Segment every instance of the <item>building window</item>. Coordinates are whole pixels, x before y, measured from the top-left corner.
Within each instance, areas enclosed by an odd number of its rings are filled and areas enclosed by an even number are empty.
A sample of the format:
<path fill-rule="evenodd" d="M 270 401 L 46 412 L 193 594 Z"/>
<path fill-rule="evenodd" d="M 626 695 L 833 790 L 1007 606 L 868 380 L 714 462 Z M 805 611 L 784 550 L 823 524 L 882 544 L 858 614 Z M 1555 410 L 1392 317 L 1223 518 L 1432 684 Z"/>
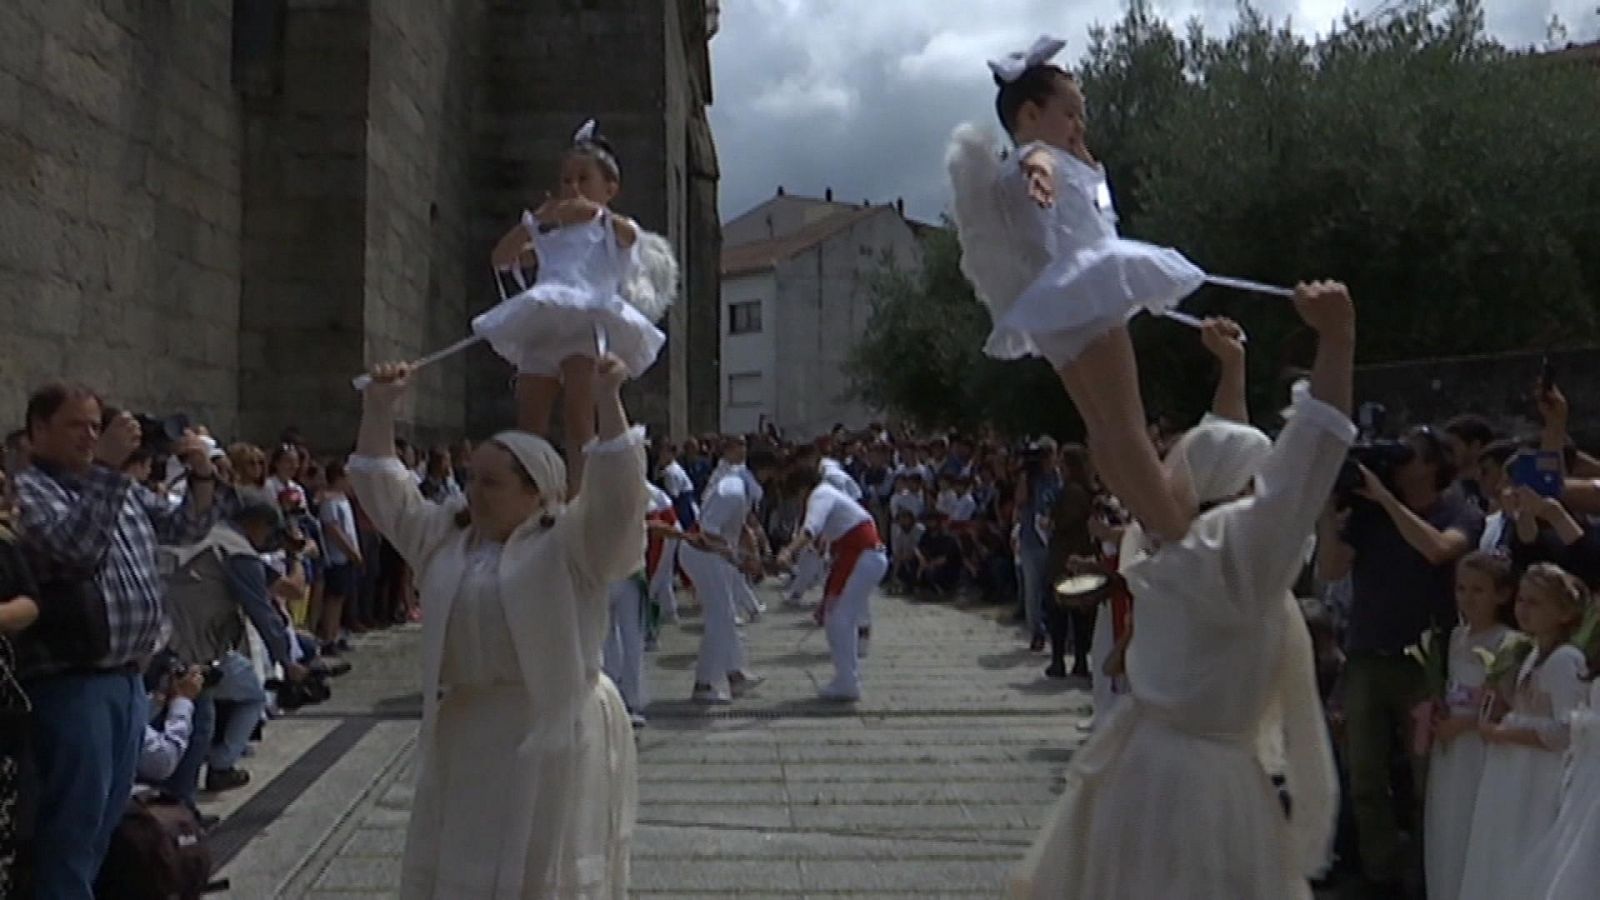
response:
<path fill-rule="evenodd" d="M 759 300 L 729 304 L 729 335 L 760 333 L 762 329 L 761 304 Z"/>
<path fill-rule="evenodd" d="M 762 373 L 741 373 L 728 375 L 727 406 L 732 407 L 753 407 L 762 405 Z"/>

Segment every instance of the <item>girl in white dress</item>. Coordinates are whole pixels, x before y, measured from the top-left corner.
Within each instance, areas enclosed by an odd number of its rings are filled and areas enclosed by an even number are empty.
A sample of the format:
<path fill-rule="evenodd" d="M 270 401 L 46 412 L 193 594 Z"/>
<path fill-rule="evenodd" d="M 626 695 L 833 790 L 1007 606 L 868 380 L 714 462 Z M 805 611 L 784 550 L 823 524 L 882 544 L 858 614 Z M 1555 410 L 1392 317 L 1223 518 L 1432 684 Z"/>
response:
<path fill-rule="evenodd" d="M 1486 670 L 1481 654 L 1496 652 L 1511 631 L 1498 621 L 1499 610 L 1515 595 L 1516 579 L 1508 556 L 1475 551 L 1457 563 L 1455 594 L 1462 622 L 1451 631 L 1448 654 L 1448 685 L 1435 729 L 1427 780 L 1424 844 L 1427 886 L 1430 898 L 1454 898 L 1458 895 L 1486 747 L 1477 730 Z"/>
<path fill-rule="evenodd" d="M 990 310 L 994 325 L 984 352 L 1002 359 L 1041 355 L 1052 364 L 1084 421 L 1102 479 L 1154 536 L 1175 541 L 1186 534 L 1194 506 L 1181 473 L 1164 470 L 1148 434 L 1127 320 L 1142 310 L 1198 321 L 1176 312 L 1177 304 L 1207 281 L 1288 296 L 1288 290 L 1209 276 L 1175 250 L 1120 238 L 1106 173 L 1085 144 L 1085 99 L 1072 75 L 1049 62 L 1065 44 L 1046 35 L 1028 51 L 990 62 L 998 88 L 997 113 L 1016 150 L 998 155 L 992 139 L 976 126 L 962 126 L 954 135 L 947 162 L 954 189 L 954 215 L 962 248 L 962 269 Z"/>
<path fill-rule="evenodd" d="M 1488 747 L 1474 811 L 1465 867 L 1458 896 L 1464 900 L 1500 900 L 1527 896 L 1527 885 L 1518 881 L 1524 862 L 1555 823 L 1560 804 L 1564 753 L 1570 741 L 1570 715 L 1584 702 L 1585 685 L 1580 681 L 1586 667 L 1583 653 L 1568 642 L 1578 628 L 1588 602 L 1588 592 L 1580 581 L 1552 564 L 1531 565 L 1520 582 L 1516 607 L 1518 625 L 1536 644 L 1518 674 L 1507 714 L 1497 722 L 1487 715 L 1479 728 Z"/>
<path fill-rule="evenodd" d="M 1571 721 L 1571 744 L 1564 789 L 1556 824 L 1530 857 L 1518 884 L 1527 886 L 1527 896 L 1536 900 L 1590 900 L 1600 893 L 1600 678 L 1600 657 L 1591 652 L 1588 673 L 1588 706 L 1573 713 Z"/>
<path fill-rule="evenodd" d="M 608 623 L 608 586 L 642 566 L 646 496 L 642 429 L 629 427 L 618 393 L 628 371 L 621 361 L 608 356 L 598 362 L 598 441 L 585 448 L 595 478 L 577 501 L 565 504 L 566 473 L 561 458 L 547 441 L 525 432 L 504 432 L 475 450 L 467 496 L 439 504 L 427 502 L 393 454 L 394 406 L 408 384 L 410 366 L 380 366 L 371 372 L 357 452 L 348 470 L 364 509 L 414 569 L 423 604 L 423 718 L 417 744 L 417 782 L 402 868 L 401 897 L 407 900 L 454 900 L 458 898 L 620 900 L 627 896 L 629 848 L 636 810 L 635 746 L 623 700 L 601 670 L 601 649 Z"/>
<path fill-rule="evenodd" d="M 639 376 L 654 362 L 666 338 L 654 324 L 669 306 L 677 271 L 665 242 L 609 208 L 621 188 L 621 171 L 615 153 L 590 120 L 577 134 L 561 165 L 558 191 L 506 233 L 491 254 L 497 271 L 510 271 L 520 279 L 523 262 L 537 264 L 536 283 L 474 319 L 472 331 L 517 368 L 518 427 L 525 432 L 548 436 L 556 397 L 563 395 L 563 433 L 569 462 L 567 496 L 577 497 L 584 465 L 581 449 L 594 435 L 594 401 L 592 387 L 596 357 L 609 351 L 622 361 L 630 378 Z M 637 274 L 648 270 L 660 288 L 643 290 Z"/>

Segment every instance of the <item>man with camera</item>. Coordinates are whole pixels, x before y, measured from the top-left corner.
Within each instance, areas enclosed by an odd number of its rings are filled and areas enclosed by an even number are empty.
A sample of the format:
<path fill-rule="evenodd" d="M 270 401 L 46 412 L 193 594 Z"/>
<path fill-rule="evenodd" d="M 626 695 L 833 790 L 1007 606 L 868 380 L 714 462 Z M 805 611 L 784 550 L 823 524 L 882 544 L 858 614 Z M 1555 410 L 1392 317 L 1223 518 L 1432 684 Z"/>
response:
<path fill-rule="evenodd" d="M 1327 582 L 1350 577 L 1352 599 L 1345 639 L 1344 714 L 1352 803 L 1365 876 L 1377 885 L 1396 890 L 1403 874 L 1402 846 L 1389 778 L 1399 739 L 1409 725 L 1411 708 L 1426 696 L 1425 672 L 1404 652 L 1429 628 L 1450 628 L 1456 617 L 1453 595 L 1454 562 L 1478 545 L 1484 517 L 1453 484 L 1456 475 L 1446 443 L 1428 426 L 1410 431 L 1401 443 L 1376 446 L 1366 452 L 1365 461 L 1389 469 L 1382 478 L 1367 465 L 1356 463 L 1359 479 L 1352 496 L 1336 497 L 1319 528 L 1317 574 Z M 1412 759 L 1414 794 L 1420 802 L 1423 782 L 1422 759 Z"/>
<path fill-rule="evenodd" d="M 173 627 L 170 648 L 189 665 L 214 662 L 218 676 L 197 699 L 193 741 L 164 789 L 180 799 L 192 803 L 198 790 L 200 765 L 207 764 L 206 789 L 214 792 L 248 784 L 248 774 L 237 766 L 267 705 L 266 689 L 249 659 L 239 651 L 246 646 L 246 621 L 256 628 L 273 662 L 283 667 L 287 681 L 298 684 L 309 672 L 296 661 L 287 625 L 274 608 L 269 591 L 272 580 L 261 554 L 285 548 L 285 523 L 279 507 L 264 491 L 240 490 L 234 510 L 226 522 L 219 523 L 196 545 L 162 549 L 173 571 L 168 580 L 168 605 Z M 227 704 L 227 716 L 219 716 L 218 703 Z"/>
<path fill-rule="evenodd" d="M 158 657 L 156 683 L 150 693 L 150 706 L 159 711 L 154 720 L 161 725 L 147 724 L 136 769 L 136 780 L 145 784 L 157 784 L 170 778 L 189 748 L 193 734 L 193 719 L 196 701 L 206 686 L 209 667 L 184 665 L 169 653 Z"/>
<path fill-rule="evenodd" d="M 179 541 L 210 528 L 222 508 L 211 463 L 197 439 L 179 439 L 172 450 L 187 466 L 191 488 L 181 506 L 152 503 L 121 470 L 144 441 L 136 418 L 122 412 L 104 422 L 101 399 L 87 387 L 53 383 L 33 392 L 24 414 L 32 464 L 15 478 L 20 542 L 39 583 L 40 618 L 18 643 L 20 677 L 33 701 L 32 723 L 39 767 L 40 802 L 33 853 L 38 894 L 56 900 L 90 900 L 97 873 L 130 793 L 148 712 L 142 669 L 161 641 L 164 616 L 163 589 L 156 562 L 157 541 Z"/>

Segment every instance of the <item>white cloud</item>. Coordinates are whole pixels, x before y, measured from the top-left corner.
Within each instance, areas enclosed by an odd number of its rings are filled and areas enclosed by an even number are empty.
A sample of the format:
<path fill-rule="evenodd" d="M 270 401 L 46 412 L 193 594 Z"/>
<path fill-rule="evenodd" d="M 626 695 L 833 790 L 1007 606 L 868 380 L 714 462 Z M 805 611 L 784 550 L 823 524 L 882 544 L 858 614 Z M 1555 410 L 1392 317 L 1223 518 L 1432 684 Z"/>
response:
<path fill-rule="evenodd" d="M 1038 33 L 1049 32 L 1069 41 L 1062 59 L 1070 64 L 1084 52 L 1091 24 L 1117 20 L 1123 0 L 894 0 L 723 0 L 722 29 L 712 44 L 716 102 L 711 112 L 723 171 L 723 212 L 731 216 L 761 201 L 782 184 L 792 192 L 820 195 L 830 186 L 843 197 L 888 201 L 903 196 L 911 214 L 933 220 L 944 210 L 947 200 L 941 165 L 945 141 L 954 126 L 964 120 L 992 121 L 993 88 L 983 60 L 1027 45 Z M 1560 15 L 1573 41 L 1600 38 L 1596 0 L 1485 0 L 1486 25 L 1501 41 L 1519 46 L 1543 43 L 1550 14 Z M 1305 34 L 1326 33 L 1347 8 L 1365 14 L 1389 0 L 1253 0 L 1257 9 Z M 1177 25 L 1196 18 L 1211 32 L 1223 32 L 1236 17 L 1237 0 L 1154 0 L 1155 11 Z"/>

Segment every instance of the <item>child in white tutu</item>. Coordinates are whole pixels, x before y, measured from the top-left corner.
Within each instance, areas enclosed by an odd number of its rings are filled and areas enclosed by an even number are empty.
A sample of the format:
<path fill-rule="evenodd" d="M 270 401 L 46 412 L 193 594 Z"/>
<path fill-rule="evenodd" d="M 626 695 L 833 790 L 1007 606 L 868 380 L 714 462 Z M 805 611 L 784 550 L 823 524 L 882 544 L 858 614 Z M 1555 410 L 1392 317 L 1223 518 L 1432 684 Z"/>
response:
<path fill-rule="evenodd" d="M 962 268 L 991 312 L 994 326 L 984 351 L 997 358 L 1044 357 L 1053 365 L 1082 417 L 1102 479 L 1154 536 L 1171 541 L 1184 536 L 1195 511 L 1184 474 L 1164 471 L 1148 437 L 1127 320 L 1141 310 L 1171 315 L 1197 325 L 1199 321 L 1176 312 L 1177 304 L 1207 281 L 1287 296 L 1290 290 L 1209 276 L 1176 251 L 1118 237 L 1113 199 L 1102 168 L 1086 146 L 1084 97 L 1072 75 L 1049 62 L 1064 43 L 1044 36 L 1029 51 L 989 63 L 998 86 L 997 113 L 1016 150 L 1000 155 L 984 130 L 968 125 L 957 129 L 947 161 L 954 189 L 954 212 L 963 251 Z"/>
<path fill-rule="evenodd" d="M 621 189 L 621 170 L 615 152 L 590 121 L 577 133 L 561 164 L 558 190 L 502 237 L 491 256 L 497 272 L 511 272 L 520 282 L 523 264 L 537 265 L 536 283 L 474 319 L 472 331 L 517 368 L 518 429 L 548 437 L 557 396 L 563 397 L 563 432 L 568 468 L 568 498 L 575 497 L 581 484 L 584 456 L 580 449 L 595 435 L 593 380 L 597 356 L 610 352 L 623 361 L 631 378 L 638 376 L 653 363 L 666 338 L 655 325 L 673 299 L 678 267 L 665 241 L 609 208 Z"/>
<path fill-rule="evenodd" d="M 1477 794 L 1484 766 L 1486 746 L 1478 733 L 1478 713 L 1483 697 L 1486 668 L 1483 655 L 1497 652 L 1512 632 L 1497 619 L 1500 611 L 1515 596 L 1516 580 L 1509 556 L 1475 551 L 1462 559 L 1456 567 L 1455 595 L 1462 622 L 1453 629 L 1449 640 L 1446 696 L 1436 725 L 1427 779 L 1424 846 L 1427 884 L 1430 896 L 1451 899 L 1458 895 Z"/>
<path fill-rule="evenodd" d="M 1555 824 L 1561 801 L 1564 754 L 1570 742 L 1570 717 L 1583 703 L 1586 685 L 1580 680 L 1587 666 L 1583 653 L 1569 643 L 1584 616 L 1590 595 L 1581 581 L 1552 564 L 1531 565 L 1520 582 L 1516 607 L 1518 626 L 1536 643 L 1516 678 L 1508 712 L 1497 723 L 1491 714 L 1480 725 L 1480 732 L 1488 747 L 1474 812 L 1459 896 L 1462 900 L 1496 900 L 1528 896 L 1526 884 L 1518 883 L 1523 863 Z"/>

